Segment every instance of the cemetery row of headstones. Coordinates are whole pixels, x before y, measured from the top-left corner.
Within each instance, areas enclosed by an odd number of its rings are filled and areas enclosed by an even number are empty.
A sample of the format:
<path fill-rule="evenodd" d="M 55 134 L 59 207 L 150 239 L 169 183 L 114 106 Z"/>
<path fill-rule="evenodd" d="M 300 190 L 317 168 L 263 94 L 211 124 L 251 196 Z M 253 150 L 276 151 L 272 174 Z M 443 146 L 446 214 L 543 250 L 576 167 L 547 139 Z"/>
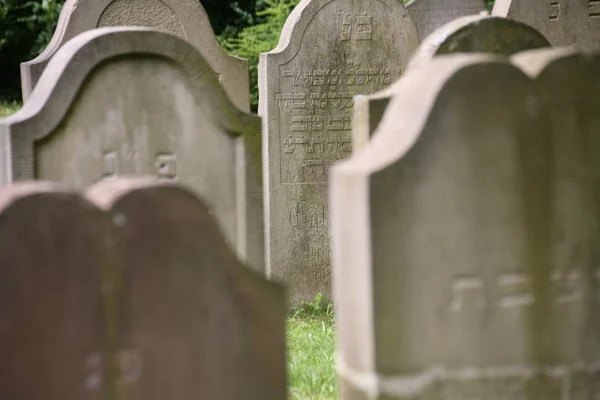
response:
<path fill-rule="evenodd" d="M 264 282 L 263 276 L 286 284 L 290 306 L 313 298 L 318 291 L 331 295 L 332 269 L 339 347 L 338 371 L 343 399 L 443 399 L 479 396 L 593 396 L 600 369 L 598 327 L 590 318 L 597 310 L 596 205 L 594 116 L 600 85 L 594 77 L 600 60 L 564 50 L 539 50 L 514 56 L 518 52 L 574 42 L 571 36 L 545 35 L 536 30 L 542 10 L 523 8 L 522 2 L 498 2 L 491 15 L 477 14 L 485 8 L 476 1 L 412 1 L 405 7 L 397 0 L 303 0 L 288 18 L 276 50 L 261 55 L 259 69 L 260 117 L 249 113 L 247 63 L 221 50 L 202 7 L 195 0 L 67 0 L 51 44 L 38 58 L 22 65 L 24 108 L 0 123 L 0 185 L 9 186 L 0 196 L 0 266 L 18 265 L 4 280 L 0 330 L 13 376 L 11 385 L 0 384 L 0 393 L 15 399 L 101 398 L 102 393 L 143 398 L 189 398 L 200 392 L 213 399 L 283 399 L 285 395 L 283 328 L 285 302 L 278 284 Z M 582 22 L 583 1 L 550 0 L 551 26 L 578 25 L 579 48 L 596 48 L 595 14 L 589 11 Z M 94 186 L 84 198 L 48 184 L 17 184 L 26 180 L 57 181 L 79 191 Z M 118 175 L 154 175 L 152 182 L 118 179 Z M 58 358 L 66 367 L 47 375 Z M 25 390 L 27 379 L 40 383 Z M 52 298 L 41 310 L 36 304 Z M 23 328 L 37 333 L 23 336 Z"/>
<path fill-rule="evenodd" d="M 23 99 L 29 104 L 22 113 L 2 125 L 12 136 L 10 163 L 1 170 L 0 184 L 27 179 L 59 180 L 82 189 L 102 178 L 129 173 L 149 173 L 187 183 L 211 203 L 228 239 L 241 258 L 259 272 L 289 285 L 291 305 L 312 299 L 316 293 L 331 294 L 331 260 L 327 178 L 330 165 L 344 159 L 367 142 L 388 102 L 388 93 L 380 91 L 398 80 L 406 68 L 417 68 L 434 56 L 451 53 L 484 51 L 508 55 L 527 49 L 574 43 L 585 49 L 595 46 L 597 30 L 593 2 L 553 0 L 544 5 L 528 6 L 526 0 L 498 1 L 490 18 L 481 0 L 412 0 L 404 7 L 398 0 L 303 0 L 286 21 L 277 49 L 261 56 L 259 79 L 260 114 L 265 120 L 261 138 L 260 119 L 249 114 L 248 62 L 225 53 L 217 41 L 205 11 L 197 0 L 67 0 L 51 42 L 38 58 L 22 64 Z M 135 25 L 156 28 L 184 39 L 169 50 L 170 39 L 158 39 L 157 33 L 128 33 L 145 37 L 120 44 L 103 37 L 112 49 L 82 49 L 80 55 L 68 41 L 96 27 Z M 133 62 L 99 68 L 105 59 L 135 52 L 164 56 L 191 71 L 194 77 L 164 73 L 167 64 L 139 68 Z M 209 90 L 180 83 L 181 92 L 153 94 L 157 87 L 179 79 L 192 79 Z M 115 75 L 114 92 L 106 90 L 106 75 Z M 113 101 L 127 86 L 133 97 Z M 196 156 L 201 141 L 208 157 Z M 67 58 L 85 58 L 85 68 L 74 59 L 66 63 Z M 46 68 L 54 57 L 64 61 Z M 96 112 L 100 104 L 105 104 L 106 113 Z M 33 87 L 39 87 L 37 96 L 31 100 Z M 194 106 L 205 110 L 183 113 Z M 215 114 L 217 120 L 205 123 L 203 115 L 210 119 Z M 48 68 L 44 82 L 38 82 Z M 378 92 L 373 98 L 362 97 Z"/>

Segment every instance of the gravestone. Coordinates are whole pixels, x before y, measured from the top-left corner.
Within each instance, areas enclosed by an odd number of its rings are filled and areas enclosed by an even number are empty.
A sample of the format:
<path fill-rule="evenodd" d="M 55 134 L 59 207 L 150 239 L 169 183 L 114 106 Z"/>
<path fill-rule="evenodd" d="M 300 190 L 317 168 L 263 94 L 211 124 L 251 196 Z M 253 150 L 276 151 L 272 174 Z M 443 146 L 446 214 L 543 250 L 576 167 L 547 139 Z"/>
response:
<path fill-rule="evenodd" d="M 20 184 L 0 189 L 0 298 L 4 300 L 0 307 L 1 398 L 18 400 L 43 399 L 86 399 L 123 398 L 157 400 L 202 398 L 219 399 L 285 400 L 287 394 L 284 333 L 286 308 L 284 290 L 243 267 L 228 247 L 208 209 L 192 192 L 177 185 L 152 179 L 118 179 L 99 184 L 88 191 L 86 198 L 66 192 L 46 183 Z"/>
<path fill-rule="evenodd" d="M 188 185 L 209 202 L 228 239 L 241 258 L 258 271 L 264 271 L 264 230 L 262 193 L 261 118 L 240 111 L 228 98 L 208 64 L 194 47 L 182 39 L 153 29 L 131 27 L 127 28 L 102 28 L 84 33 L 61 47 L 44 72 L 33 95 L 20 111 L 0 122 L 0 146 L 4 151 L 0 170 L 2 183 L 32 179 L 64 182 L 75 188 L 84 188 L 99 180 L 127 174 L 152 174 L 164 179 L 180 181 Z"/>
<path fill-rule="evenodd" d="M 351 128 L 353 96 L 360 93 L 372 93 L 388 85 L 399 77 L 410 54 L 418 44 L 418 37 L 413 23 L 401 3 L 395 0 L 302 0 L 287 19 L 277 49 L 261 55 L 259 66 L 259 113 L 265 119 L 264 139 L 266 143 L 265 165 L 268 169 L 266 188 L 267 269 L 270 277 L 287 283 L 290 289 L 291 304 L 313 299 L 316 293 L 330 294 L 331 277 L 329 234 L 329 213 L 327 207 L 327 172 L 332 164 L 348 156 L 351 151 Z"/>
<path fill-rule="evenodd" d="M 24 103 L 28 100 L 42 73 L 49 61 L 64 44 L 79 34 L 99 27 L 139 26 L 159 29 L 187 40 L 199 51 L 220 79 L 221 83 L 235 105 L 243 111 L 249 111 L 249 78 L 247 61 L 228 54 L 221 47 L 217 41 L 207 14 L 198 0 L 65 0 L 56 29 L 49 44 L 39 56 L 32 60 L 21 64 L 22 93 Z"/>
<path fill-rule="evenodd" d="M 411 58 L 406 70 L 418 68 L 436 56 L 455 53 L 489 53 L 509 56 L 518 52 L 550 46 L 549 42 L 543 35 L 527 25 L 516 21 L 498 17 L 492 17 L 485 15 L 478 15 L 459 18 L 441 27 L 425 39 L 417 49 Z M 380 122 L 391 97 L 395 95 L 396 83 L 392 86 L 372 95 L 355 96 L 355 102 L 353 128 L 353 147 L 356 152 L 366 145 Z"/>
<path fill-rule="evenodd" d="M 493 10 L 492 15 L 514 19 L 530 25 L 541 32 L 555 46 L 574 46 L 578 49 L 588 51 L 600 48 L 600 2 L 593 0 L 541 0 L 537 1 L 523 0 L 496 0 Z"/>
<path fill-rule="evenodd" d="M 487 11 L 483 0 L 411 0 L 407 2 L 406 6 L 416 26 L 421 41 L 425 40 L 430 34 L 440 27 L 460 17 L 471 15 L 476 15 Z"/>
<path fill-rule="evenodd" d="M 22 184 L 0 190 L 0 355 L 0 398 L 16 400 L 38 399 L 59 400 L 65 399 L 102 400 L 101 393 L 89 393 L 85 386 L 88 371 L 86 356 L 101 353 L 104 339 L 101 281 L 101 259 L 93 256 L 94 246 L 102 241 L 102 234 L 99 230 L 102 220 L 99 210 L 88 206 L 83 199 L 55 191 L 53 185 L 37 184 Z"/>
<path fill-rule="evenodd" d="M 600 325 L 594 321 L 600 309 L 600 253 L 597 245 L 599 238 L 600 138 L 597 134 L 600 105 L 599 55 L 591 57 L 565 51 L 538 50 L 530 54 L 515 56 L 514 65 L 497 56 L 464 54 L 438 57 L 421 68 L 407 71 L 371 143 L 346 162 L 334 167 L 331 174 L 331 207 L 339 382 L 342 399 L 461 399 L 470 398 L 593 399 L 600 395 Z"/>

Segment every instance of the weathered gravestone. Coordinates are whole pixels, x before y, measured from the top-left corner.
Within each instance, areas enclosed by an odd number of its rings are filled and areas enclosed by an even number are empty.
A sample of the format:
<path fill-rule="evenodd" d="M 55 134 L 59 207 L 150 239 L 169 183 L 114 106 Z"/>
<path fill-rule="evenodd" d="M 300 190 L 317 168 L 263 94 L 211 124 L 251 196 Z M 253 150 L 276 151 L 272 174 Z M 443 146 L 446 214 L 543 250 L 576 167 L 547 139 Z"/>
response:
<path fill-rule="evenodd" d="M 262 191 L 261 123 L 257 116 L 244 113 L 231 103 L 209 66 L 196 49 L 183 39 L 148 28 L 106 28 L 85 32 L 63 46 L 49 64 L 31 98 L 18 113 L 0 121 L 0 147 L 3 151 L 0 183 L 34 179 L 64 182 L 76 188 L 84 188 L 97 181 L 124 174 L 153 174 L 165 179 L 173 179 L 186 183 L 207 200 L 226 235 L 241 257 L 260 272 L 264 267 L 264 231 Z"/>
<path fill-rule="evenodd" d="M 504 59 L 489 55 L 456 55 L 437 58 L 420 69 L 408 71 L 373 140 L 367 147 L 331 171 L 331 191 L 334 285 L 337 310 L 338 371 L 342 399 L 596 399 L 600 394 L 600 326 L 596 317 L 600 309 L 600 172 L 600 140 L 597 115 L 600 111 L 600 58 L 538 49 L 536 54 L 517 57 L 515 63 L 525 65 L 531 77 Z"/>
<path fill-rule="evenodd" d="M 582 50 L 594 50 L 600 48 L 600 2 L 596 0 L 496 0 L 493 10 L 492 15 L 514 19 L 530 25 L 545 35 L 554 46 L 568 46 L 573 45 Z"/>
<path fill-rule="evenodd" d="M 443 26 L 427 37 L 417 49 L 411 58 L 406 70 L 417 68 L 430 61 L 436 56 L 454 53 L 490 53 L 509 56 L 517 52 L 551 46 L 548 41 L 540 32 L 520 22 L 503 18 L 484 15 L 478 15 L 459 18 Z M 361 95 L 354 98 L 355 103 L 353 127 L 353 150 L 357 151 L 366 145 L 377 127 L 390 100 L 394 95 L 399 83 L 395 83 L 388 88 L 371 95 Z"/>
<path fill-rule="evenodd" d="M 388 85 L 399 77 L 410 54 L 418 44 L 417 34 L 413 23 L 401 3 L 396 0 L 303 0 L 295 9 L 286 22 L 277 49 L 261 56 L 259 67 L 260 113 L 265 119 L 264 140 L 266 144 L 265 164 L 268 168 L 266 187 L 267 268 L 271 277 L 289 283 L 292 305 L 304 300 L 312 300 L 317 292 L 329 294 L 331 278 L 329 235 L 329 213 L 327 207 L 327 171 L 333 163 L 348 156 L 351 151 L 351 128 L 353 96 L 359 93 L 372 93 Z"/>
<path fill-rule="evenodd" d="M 408 11 L 416 26 L 419 36 L 422 41 L 426 39 L 430 34 L 440 27 L 457 18 L 470 15 L 476 15 L 487 11 L 483 0 L 409 0 L 406 5 Z"/>
<path fill-rule="evenodd" d="M 221 47 L 217 41 L 207 15 L 199 0 L 66 0 L 61 12 L 57 27 L 49 44 L 39 56 L 32 60 L 21 64 L 22 93 L 24 102 L 28 100 L 42 73 L 49 61 L 64 44 L 79 34 L 99 27 L 134 26 L 149 27 L 162 30 L 185 39 L 197 48 L 210 66 L 218 75 L 223 86 L 235 105 L 245 111 L 249 111 L 249 78 L 247 61 L 228 54 Z"/>
<path fill-rule="evenodd" d="M 226 244 L 208 209 L 192 192 L 173 184 L 141 180 L 118 179 L 100 184 L 89 191 L 86 199 L 44 183 L 20 184 L 0 189 L 0 398 L 13 400 L 58 399 L 222 399 L 285 400 L 287 391 L 286 384 L 284 325 L 286 309 L 284 292 L 278 285 L 267 282 L 242 266 Z"/>

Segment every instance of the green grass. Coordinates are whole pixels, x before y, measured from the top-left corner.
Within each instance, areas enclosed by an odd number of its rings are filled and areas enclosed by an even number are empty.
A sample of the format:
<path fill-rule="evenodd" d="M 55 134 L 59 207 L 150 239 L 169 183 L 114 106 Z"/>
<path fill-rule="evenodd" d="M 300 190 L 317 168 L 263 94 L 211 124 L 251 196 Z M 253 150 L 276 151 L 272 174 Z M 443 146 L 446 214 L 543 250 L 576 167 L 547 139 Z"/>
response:
<path fill-rule="evenodd" d="M 332 305 L 323 297 L 318 295 L 313 303 L 306 304 L 294 312 L 287 322 L 288 369 L 291 400 L 332 400 L 337 398 L 337 390 L 334 363 L 334 356 L 335 344 Z"/>
<path fill-rule="evenodd" d="M 10 102 L 6 101 L 0 101 L 0 118 L 3 118 L 8 116 L 16 112 L 17 111 L 21 108 L 21 104 L 15 101 Z"/>

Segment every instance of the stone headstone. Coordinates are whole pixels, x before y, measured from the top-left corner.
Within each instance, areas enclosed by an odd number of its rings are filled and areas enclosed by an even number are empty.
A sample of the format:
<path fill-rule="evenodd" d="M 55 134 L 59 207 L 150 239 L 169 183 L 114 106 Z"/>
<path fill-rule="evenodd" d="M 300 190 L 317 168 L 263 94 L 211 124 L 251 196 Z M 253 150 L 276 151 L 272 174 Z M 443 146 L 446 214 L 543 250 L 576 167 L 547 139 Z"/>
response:
<path fill-rule="evenodd" d="M 261 122 L 257 116 L 242 112 L 231 103 L 209 66 L 198 51 L 183 39 L 153 29 L 131 27 L 127 28 L 103 28 L 86 32 L 61 47 L 46 69 L 33 95 L 20 111 L 0 122 L 0 148 L 4 153 L 0 170 L 3 183 L 32 179 L 64 182 L 75 188 L 84 188 L 100 180 L 128 174 L 148 174 L 185 183 L 208 201 L 226 236 L 241 258 L 260 272 L 264 267 L 264 231 L 262 191 Z"/>
<path fill-rule="evenodd" d="M 219 77 L 222 84 L 234 104 L 242 110 L 249 111 L 249 78 L 247 61 L 228 54 L 221 47 L 217 41 L 206 12 L 198 0 L 66 0 L 61 12 L 57 27 L 49 44 L 39 56 L 32 60 L 21 64 L 22 92 L 24 103 L 28 100 L 42 73 L 49 61 L 64 44 L 79 34 L 99 27 L 139 26 L 159 29 L 187 40 L 196 48 Z"/>
<path fill-rule="evenodd" d="M 38 399 L 58 400 L 67 399 L 102 400 L 101 393 L 91 392 L 86 389 L 90 372 L 88 363 L 95 354 L 102 354 L 104 338 L 101 281 L 101 259 L 94 256 L 95 245 L 102 242 L 102 234 L 99 230 L 102 220 L 101 213 L 93 207 L 89 207 L 83 199 L 54 191 L 54 186 L 39 184 L 23 184 L 0 190 L 0 353 L 2 357 L 0 372 L 0 398 L 17 400 Z"/>
<path fill-rule="evenodd" d="M 523 0 L 496 0 L 493 10 L 492 15 L 514 19 L 530 25 L 541 32 L 555 46 L 574 46 L 579 49 L 588 51 L 600 48 L 600 2 L 593 0 L 541 0 L 537 1 Z"/>
<path fill-rule="evenodd" d="M 332 164 L 348 156 L 351 151 L 351 128 L 353 96 L 360 93 L 372 93 L 388 85 L 400 76 L 409 56 L 419 43 L 414 25 L 402 4 L 396 0 L 303 0 L 290 15 L 283 29 L 278 47 L 270 53 L 261 54 L 259 66 L 259 113 L 265 119 L 264 139 L 266 143 L 265 165 L 268 169 L 266 204 L 268 271 L 271 278 L 284 281 L 289 285 L 292 304 L 313 299 L 316 293 L 330 294 L 331 277 L 329 234 L 329 213 L 327 207 L 327 172 Z"/>
<path fill-rule="evenodd" d="M 476 15 L 459 18 L 441 27 L 426 38 L 416 50 L 407 67 L 406 71 L 423 66 L 436 56 L 455 53 L 489 53 L 509 56 L 518 52 L 550 46 L 549 42 L 536 30 L 520 22 L 503 18 L 484 15 Z M 355 96 L 355 102 L 353 128 L 353 146 L 355 152 L 367 144 L 382 118 L 390 99 L 395 93 L 397 84 L 371 95 Z"/>
<path fill-rule="evenodd" d="M 154 400 L 203 398 L 220 399 L 284 400 L 287 394 L 284 337 L 286 306 L 284 292 L 280 286 L 269 282 L 243 267 L 227 245 L 208 209 L 192 192 L 175 184 L 148 179 L 119 179 L 99 184 L 88 191 L 86 198 L 58 190 L 44 183 L 17 185 L 0 190 L 0 298 L 5 301 L 0 305 L 0 351 L 3 356 L 0 395 L 8 399 L 80 399 L 129 398 Z"/>
<path fill-rule="evenodd" d="M 371 143 L 350 160 L 335 167 L 331 174 L 331 201 L 338 363 L 341 399 L 555 398 L 596 398 L 600 392 L 600 325 L 594 322 L 599 311 L 600 255 L 600 209 L 600 138 L 597 134 L 600 108 L 600 58 L 538 49 L 534 55 L 516 56 L 515 65 L 528 65 L 522 69 L 492 55 L 454 55 L 436 58 L 423 68 L 407 71 Z"/>
<path fill-rule="evenodd" d="M 429 35 L 440 27 L 458 18 L 470 15 L 476 15 L 487 11 L 484 0 L 411 0 L 406 3 L 408 11 L 416 26 L 421 41 L 425 40 Z"/>

